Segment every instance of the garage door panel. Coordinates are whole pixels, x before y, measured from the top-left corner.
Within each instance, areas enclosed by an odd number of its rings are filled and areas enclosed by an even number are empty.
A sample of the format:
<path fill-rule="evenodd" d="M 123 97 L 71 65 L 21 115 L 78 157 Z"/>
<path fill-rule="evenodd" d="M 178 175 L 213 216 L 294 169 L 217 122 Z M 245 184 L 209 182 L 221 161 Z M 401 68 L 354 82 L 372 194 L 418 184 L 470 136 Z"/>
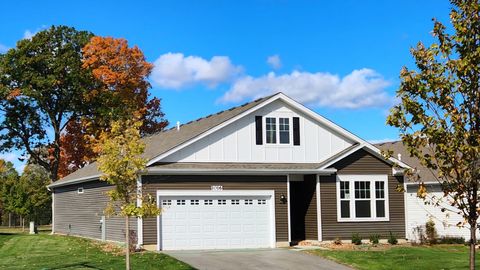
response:
<path fill-rule="evenodd" d="M 166 250 L 199 249 L 257 248 L 262 247 L 270 247 L 273 226 L 270 196 L 171 196 L 159 196 L 162 212 L 160 219 L 160 235 L 161 249 Z"/>

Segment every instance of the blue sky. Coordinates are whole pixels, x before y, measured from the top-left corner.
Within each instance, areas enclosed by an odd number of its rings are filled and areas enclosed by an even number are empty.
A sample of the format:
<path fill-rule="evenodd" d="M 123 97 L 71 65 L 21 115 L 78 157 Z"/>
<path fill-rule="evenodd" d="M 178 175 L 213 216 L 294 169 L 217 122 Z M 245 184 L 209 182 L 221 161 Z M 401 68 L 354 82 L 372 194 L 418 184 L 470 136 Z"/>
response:
<path fill-rule="evenodd" d="M 140 46 L 149 61 L 154 62 L 156 67 L 151 77 L 152 95 L 162 98 L 164 112 L 171 123 L 188 121 L 277 91 L 282 91 L 338 124 L 367 140 L 397 139 L 398 131 L 384 124 L 389 107 L 395 102 L 394 94 L 399 84 L 399 72 L 402 66 L 414 67 L 409 49 L 419 41 L 431 43 L 432 17 L 448 23 L 449 2 L 442 0 L 420 1 L 416 0 L 388 1 L 302 1 L 270 0 L 248 1 L 178 1 L 48 1 L 2 1 L 2 9 L 7 11 L 0 16 L 0 52 L 15 46 L 17 41 L 51 25 L 67 25 L 99 35 L 126 38 L 130 44 Z M 17 152 L 4 155 L 21 169 L 21 164 L 16 161 Z"/>

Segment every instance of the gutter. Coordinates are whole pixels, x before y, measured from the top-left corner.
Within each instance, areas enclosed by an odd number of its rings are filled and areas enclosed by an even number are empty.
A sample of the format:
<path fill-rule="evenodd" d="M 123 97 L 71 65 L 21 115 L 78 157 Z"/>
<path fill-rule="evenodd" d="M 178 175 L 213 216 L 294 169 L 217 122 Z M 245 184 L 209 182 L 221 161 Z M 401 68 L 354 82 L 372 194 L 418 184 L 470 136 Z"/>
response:
<path fill-rule="evenodd" d="M 323 170 L 315 169 L 293 169 L 289 170 L 273 169 L 192 169 L 170 169 L 148 168 L 138 174 L 143 175 L 157 175 L 161 174 L 178 175 L 186 175 L 190 174 L 201 175 L 272 175 L 295 174 L 308 174 L 331 175 L 337 172 L 337 170 L 333 168 L 321 169 Z M 58 181 L 47 186 L 47 189 L 51 190 L 53 188 L 97 180 L 102 175 L 99 174 L 81 178 L 63 181 Z"/>
<path fill-rule="evenodd" d="M 87 182 L 94 180 L 99 179 L 100 175 L 99 173 L 98 175 L 96 175 L 75 179 L 63 181 L 58 181 L 51 184 L 47 186 L 47 189 L 49 189 L 57 187 L 64 186 L 72 184 Z"/>

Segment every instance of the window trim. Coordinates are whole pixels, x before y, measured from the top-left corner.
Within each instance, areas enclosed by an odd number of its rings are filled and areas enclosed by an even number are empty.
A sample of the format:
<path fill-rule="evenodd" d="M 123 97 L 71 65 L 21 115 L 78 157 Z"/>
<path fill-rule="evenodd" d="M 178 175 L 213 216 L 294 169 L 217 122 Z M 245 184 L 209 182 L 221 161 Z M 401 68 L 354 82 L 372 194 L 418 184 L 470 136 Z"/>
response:
<path fill-rule="evenodd" d="M 336 184 L 336 192 L 337 214 L 337 222 L 381 222 L 390 221 L 389 214 L 389 206 L 388 175 L 384 174 L 384 175 L 375 174 L 377 175 L 337 175 Z M 370 182 L 370 208 L 372 217 L 364 218 L 359 218 L 355 217 L 355 191 L 354 182 L 356 181 L 366 181 Z M 341 218 L 340 191 L 340 181 L 349 182 L 349 186 L 350 196 L 349 202 L 350 218 Z M 385 217 L 376 217 L 376 202 L 377 200 L 375 190 L 375 181 L 384 182 Z"/>
<path fill-rule="evenodd" d="M 77 190 L 77 194 L 83 194 L 84 192 L 84 188 L 82 187 L 78 187 Z"/>
<path fill-rule="evenodd" d="M 264 116 L 263 123 L 263 132 L 262 130 L 264 136 L 263 141 L 265 146 L 286 147 L 293 146 L 293 117 L 290 115 L 280 115 L 274 114 L 276 115 L 268 115 Z M 280 143 L 280 118 L 289 119 L 288 130 L 289 142 L 287 143 Z M 267 118 L 274 118 L 275 120 L 275 138 L 276 142 L 275 143 L 271 143 L 267 142 L 267 136 L 268 138 L 267 129 Z"/>

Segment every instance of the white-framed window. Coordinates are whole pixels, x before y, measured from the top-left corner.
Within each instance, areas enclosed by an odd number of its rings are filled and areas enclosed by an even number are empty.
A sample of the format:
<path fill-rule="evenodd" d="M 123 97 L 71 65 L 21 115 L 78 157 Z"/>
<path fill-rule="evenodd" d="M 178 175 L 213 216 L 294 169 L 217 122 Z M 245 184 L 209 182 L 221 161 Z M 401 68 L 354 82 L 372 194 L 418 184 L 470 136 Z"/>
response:
<path fill-rule="evenodd" d="M 199 200 L 190 200 L 190 205 L 199 205 Z"/>
<path fill-rule="evenodd" d="M 280 144 L 289 144 L 290 142 L 290 127 L 289 118 L 279 118 L 279 140 Z"/>
<path fill-rule="evenodd" d="M 213 200 L 209 199 L 205 200 L 204 201 L 204 205 L 213 205 Z"/>
<path fill-rule="evenodd" d="M 252 205 L 253 204 L 253 200 L 251 199 L 245 199 L 244 203 L 246 204 L 244 205 Z"/>
<path fill-rule="evenodd" d="M 290 118 L 286 117 L 265 117 L 265 144 L 278 144 L 289 145 L 291 142 L 291 125 Z"/>
<path fill-rule="evenodd" d="M 78 195 L 79 194 L 83 194 L 84 192 L 84 188 L 83 187 L 79 187 L 77 190 Z"/>
<path fill-rule="evenodd" d="M 177 200 L 177 205 L 185 205 L 186 204 L 185 200 Z"/>
<path fill-rule="evenodd" d="M 167 206 L 168 205 L 172 205 L 172 200 L 162 200 L 162 205 Z"/>
<path fill-rule="evenodd" d="M 266 117 L 266 143 L 269 144 L 276 144 L 277 140 L 276 141 L 277 134 L 276 130 L 277 130 L 276 122 L 276 118 L 274 117 Z"/>
<path fill-rule="evenodd" d="M 231 202 L 232 205 L 239 205 L 240 203 L 241 202 L 237 199 L 232 199 Z"/>
<path fill-rule="evenodd" d="M 226 200 L 225 199 L 221 199 L 217 201 L 218 205 L 226 205 Z"/>
<path fill-rule="evenodd" d="M 337 219 L 339 222 L 374 221 L 389 221 L 388 182 L 388 175 L 338 175 L 336 184 L 337 194 Z"/>

